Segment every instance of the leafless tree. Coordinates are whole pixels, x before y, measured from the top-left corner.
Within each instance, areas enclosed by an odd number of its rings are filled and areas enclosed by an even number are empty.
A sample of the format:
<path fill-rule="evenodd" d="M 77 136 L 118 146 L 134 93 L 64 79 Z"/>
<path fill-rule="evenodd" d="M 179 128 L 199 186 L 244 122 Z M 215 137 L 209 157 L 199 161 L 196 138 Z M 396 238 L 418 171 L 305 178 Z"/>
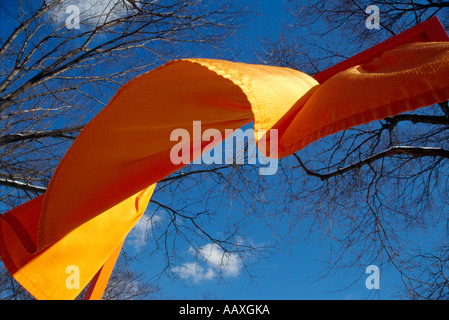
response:
<path fill-rule="evenodd" d="M 283 162 L 286 168 L 285 183 L 291 185 L 291 192 L 286 194 L 285 202 L 292 205 L 285 215 L 297 225 L 305 226 L 303 231 L 317 231 L 324 235 L 330 243 L 327 272 L 336 268 L 365 267 L 371 264 L 396 270 L 402 279 L 401 296 L 416 299 L 447 299 L 449 290 L 447 279 L 449 262 L 447 252 L 449 216 L 447 206 L 449 148 L 448 144 L 449 108 L 446 102 L 364 125 L 338 133 L 323 139 L 298 152 Z M 346 58 L 407 29 L 437 14 L 445 27 L 449 27 L 449 1 L 360 1 L 344 0 L 322 1 L 287 1 L 291 16 L 284 33 L 280 38 L 267 42 L 264 52 L 260 54 L 265 63 L 287 66 L 314 74 Z M 370 5 L 377 5 L 380 10 L 380 29 L 369 29 L 364 25 L 368 15 L 364 10 Z"/>
<path fill-rule="evenodd" d="M 130 79 L 167 61 L 181 57 L 191 57 L 200 54 L 220 58 L 229 58 L 231 53 L 225 44 L 233 37 L 242 25 L 243 17 L 248 17 L 249 8 L 234 0 L 207 1 L 193 0 L 150 1 L 112 0 L 93 1 L 89 0 L 28 0 L 13 0 L 0 2 L 0 22 L 2 26 L 0 36 L 0 209 L 4 212 L 44 192 L 57 164 L 85 124 L 107 103 L 118 88 Z M 191 233 L 185 239 L 196 234 L 223 246 L 226 250 L 246 247 L 235 242 L 236 235 L 229 234 L 223 238 L 213 238 L 198 217 L 208 216 L 209 212 L 188 211 L 194 204 L 189 202 L 181 207 L 174 207 L 158 195 L 174 186 L 176 180 L 193 181 L 188 179 L 201 174 L 218 177 L 224 169 L 218 166 L 211 169 L 188 168 L 160 183 L 152 203 L 154 211 L 163 210 L 171 217 L 164 233 L 158 236 L 157 248 L 163 243 L 167 251 L 167 257 L 171 256 L 168 241 L 161 238 L 174 233 L 176 239 L 187 230 Z M 28 298 L 27 294 L 9 277 L 3 267 L 0 280 L 8 298 Z M 126 295 L 119 290 L 128 290 L 118 278 L 125 276 L 120 272 L 113 275 L 106 297 L 129 297 L 134 285 Z M 185 221 L 184 225 L 179 224 L 180 219 Z M 135 297 L 143 296 L 141 291 Z"/>

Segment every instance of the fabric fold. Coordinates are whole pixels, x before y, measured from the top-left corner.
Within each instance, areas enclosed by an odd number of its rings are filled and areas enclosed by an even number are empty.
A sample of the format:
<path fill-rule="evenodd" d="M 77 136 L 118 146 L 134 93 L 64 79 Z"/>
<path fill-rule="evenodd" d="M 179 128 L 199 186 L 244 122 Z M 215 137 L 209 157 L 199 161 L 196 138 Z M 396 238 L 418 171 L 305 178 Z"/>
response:
<path fill-rule="evenodd" d="M 299 110 L 288 124 L 282 123 L 273 127 L 283 129 L 283 134 L 279 141 L 279 157 L 286 156 L 325 136 L 369 122 L 386 118 L 401 113 L 448 100 L 449 96 L 449 42 L 432 42 L 430 43 L 414 43 L 401 46 L 385 52 L 379 57 L 367 64 L 350 68 L 335 75 L 320 85 L 307 101 L 300 102 L 301 106 L 295 108 Z"/>

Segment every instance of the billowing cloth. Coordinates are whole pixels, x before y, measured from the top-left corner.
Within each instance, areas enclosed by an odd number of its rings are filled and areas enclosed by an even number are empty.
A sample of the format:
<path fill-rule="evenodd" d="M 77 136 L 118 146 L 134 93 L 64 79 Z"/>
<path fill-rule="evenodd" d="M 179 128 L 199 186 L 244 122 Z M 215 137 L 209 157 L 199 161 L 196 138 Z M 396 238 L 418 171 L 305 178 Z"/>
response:
<path fill-rule="evenodd" d="M 193 140 L 193 121 L 200 121 L 203 131 L 213 127 L 225 135 L 225 129 L 237 129 L 253 121 L 255 131 L 278 129 L 278 154 L 271 157 L 284 157 L 327 135 L 365 123 L 448 100 L 449 96 L 449 42 L 408 44 L 386 52 L 366 65 L 356 66 L 337 74 L 321 84 L 305 73 L 286 68 L 203 59 L 189 59 L 173 61 L 135 78 L 119 89 L 108 105 L 86 125 L 57 167 L 45 194 L 22 205 L 0 217 L 0 256 L 10 273 L 37 299 L 74 299 L 105 262 L 107 258 L 122 242 L 144 212 L 157 182 L 181 168 L 184 164 L 174 164 L 170 159 L 170 151 L 179 142 L 170 140 L 171 131 L 179 128 L 187 130 Z M 80 271 L 80 289 L 67 287 L 68 266 L 77 266 Z M 191 154 L 201 155 L 202 150 L 194 150 L 194 145 L 209 146 L 210 141 L 188 141 Z M 271 141 L 269 135 L 255 138 Z"/>

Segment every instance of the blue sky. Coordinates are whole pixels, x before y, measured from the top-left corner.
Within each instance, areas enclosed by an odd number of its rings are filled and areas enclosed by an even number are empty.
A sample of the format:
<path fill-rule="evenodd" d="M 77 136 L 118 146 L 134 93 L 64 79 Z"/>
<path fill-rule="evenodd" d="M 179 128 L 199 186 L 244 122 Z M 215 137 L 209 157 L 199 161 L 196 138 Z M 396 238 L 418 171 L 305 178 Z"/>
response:
<path fill-rule="evenodd" d="M 175 265 L 173 269 L 186 279 L 184 283 L 162 276 L 159 280 L 160 291 L 155 298 L 163 299 L 200 299 L 204 297 L 222 299 L 393 299 L 397 290 L 395 286 L 400 280 L 398 274 L 391 270 L 381 270 L 381 290 L 368 290 L 365 285 L 365 281 L 368 276 L 365 272 L 366 264 L 339 272 L 332 272 L 319 281 L 319 278 L 326 269 L 326 257 L 330 244 L 328 240 L 318 239 L 321 235 L 316 234 L 308 241 L 294 241 L 280 251 L 274 251 L 262 260 L 242 260 L 233 254 L 223 256 L 221 250 L 207 242 L 201 244 L 202 252 L 209 260 L 197 259 L 187 243 L 176 251 L 184 258 L 184 262 Z M 259 0 L 258 5 L 258 14 L 242 32 L 243 39 L 237 43 L 240 54 L 235 59 L 242 62 L 258 62 L 254 54 L 259 48 L 264 37 L 275 39 L 281 31 L 282 24 L 288 17 L 281 1 Z M 160 272 L 165 262 L 163 255 L 153 255 L 149 258 L 143 253 L 133 267 L 151 277 Z M 134 254 L 141 252 L 144 246 L 144 229 L 147 225 L 140 223 L 130 234 L 125 244 L 126 250 Z M 252 241 L 257 244 L 270 243 L 275 241 L 265 223 L 261 222 L 251 226 L 251 236 L 241 241 Z M 157 215 L 153 223 L 163 223 L 164 215 Z M 247 274 L 243 268 L 243 264 L 248 264 L 252 277 Z M 221 229 L 212 227 L 208 230 L 219 233 Z M 224 267 L 220 270 L 221 261 L 226 262 Z M 222 270 L 222 278 L 217 276 Z"/>
<path fill-rule="evenodd" d="M 289 16 L 284 9 L 284 1 L 278 1 L 260 0 L 257 1 L 256 14 L 252 19 L 248 21 L 248 25 L 242 30 L 241 34 L 247 41 L 244 40 L 239 44 L 238 51 L 242 51 L 242 55 L 238 55 L 236 59 L 242 62 L 253 63 L 258 61 L 255 55 L 259 50 L 261 43 L 265 38 L 276 39 L 279 34 L 282 30 L 282 24 L 288 20 Z"/>

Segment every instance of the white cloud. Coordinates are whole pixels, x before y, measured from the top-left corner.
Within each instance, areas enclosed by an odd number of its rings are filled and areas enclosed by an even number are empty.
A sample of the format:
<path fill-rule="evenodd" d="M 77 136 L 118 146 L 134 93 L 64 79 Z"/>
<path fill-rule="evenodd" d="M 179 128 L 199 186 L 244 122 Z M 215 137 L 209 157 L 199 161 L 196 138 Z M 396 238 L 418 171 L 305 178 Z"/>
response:
<path fill-rule="evenodd" d="M 67 0 L 56 6 L 50 13 L 52 18 L 58 23 L 65 22 L 71 13 L 66 11 L 69 6 L 76 6 L 79 12 L 79 16 L 81 24 L 90 24 L 92 25 L 101 24 L 124 16 L 135 9 L 127 2 L 120 0 Z"/>
<path fill-rule="evenodd" d="M 207 264 L 222 272 L 224 276 L 234 277 L 239 275 L 243 264 L 238 254 L 225 252 L 216 244 L 211 243 L 205 245 L 199 249 L 199 253 L 203 258 Z"/>
<path fill-rule="evenodd" d="M 141 218 L 136 224 L 129 234 L 126 241 L 127 245 L 132 246 L 135 250 L 140 251 L 146 244 L 146 236 L 147 232 L 151 231 L 162 219 L 162 217 L 158 215 L 152 215 L 144 214 Z"/>
<path fill-rule="evenodd" d="M 184 263 L 180 266 L 176 266 L 171 270 L 185 280 L 189 280 L 197 284 L 204 280 L 211 280 L 221 276 L 229 278 L 230 277 L 236 277 L 240 274 L 243 263 L 238 254 L 234 253 L 224 252 L 222 248 L 219 245 L 212 243 L 203 246 L 197 250 L 196 250 L 191 247 L 188 252 L 191 254 L 196 254 L 200 261 L 194 262 L 188 262 Z"/>
<path fill-rule="evenodd" d="M 204 280 L 211 280 L 216 276 L 214 271 L 211 267 L 206 269 L 197 263 L 193 262 L 194 263 L 185 263 L 180 266 L 176 266 L 172 268 L 173 272 L 178 274 L 183 279 L 192 281 L 193 283 L 198 284 Z"/>

